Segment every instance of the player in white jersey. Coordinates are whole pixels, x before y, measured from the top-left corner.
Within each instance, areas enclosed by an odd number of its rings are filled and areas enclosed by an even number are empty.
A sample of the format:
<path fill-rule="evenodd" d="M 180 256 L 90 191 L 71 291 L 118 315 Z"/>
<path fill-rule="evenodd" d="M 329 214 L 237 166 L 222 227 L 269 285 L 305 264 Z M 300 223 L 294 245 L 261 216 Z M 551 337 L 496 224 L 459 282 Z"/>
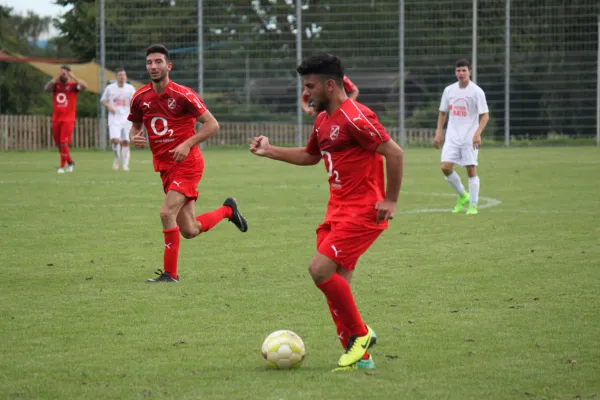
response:
<path fill-rule="evenodd" d="M 458 194 L 457 204 L 451 212 L 458 213 L 469 203 L 466 214 L 473 215 L 478 213 L 477 207 L 480 182 L 476 169 L 478 162 L 478 150 L 481 144 L 481 134 L 489 120 L 489 112 L 484 91 L 474 83 L 470 81 L 471 69 L 470 61 L 461 58 L 455 65 L 457 82 L 446 87 L 443 93 L 440 106 L 434 145 L 436 149 L 444 142 L 441 158 L 441 169 L 450 185 Z M 466 191 L 459 176 L 453 168 L 455 163 L 467 169 L 469 193 Z M 449 120 L 444 141 L 443 132 L 443 128 L 449 113 Z"/>
<path fill-rule="evenodd" d="M 127 76 L 124 68 L 117 71 L 117 82 L 108 85 L 105 90 L 101 98 L 101 102 L 109 111 L 108 122 L 109 134 L 112 144 L 112 149 L 115 156 L 113 164 L 113 170 L 118 170 L 121 162 L 123 171 L 129 171 L 130 150 L 129 145 L 129 132 L 133 123 L 127 120 L 130 110 L 130 101 L 136 90 L 132 85 L 127 83 Z"/>

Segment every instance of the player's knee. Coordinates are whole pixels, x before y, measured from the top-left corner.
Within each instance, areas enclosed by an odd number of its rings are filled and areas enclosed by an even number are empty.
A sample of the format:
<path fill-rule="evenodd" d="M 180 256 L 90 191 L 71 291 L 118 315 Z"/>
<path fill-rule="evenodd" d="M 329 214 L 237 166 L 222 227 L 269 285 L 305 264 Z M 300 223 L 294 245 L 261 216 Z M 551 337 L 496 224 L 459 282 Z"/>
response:
<path fill-rule="evenodd" d="M 310 262 L 308 268 L 309 273 L 311 277 L 315 283 L 319 283 L 325 281 L 328 277 L 326 268 L 314 257 Z"/>
<path fill-rule="evenodd" d="M 171 210 L 165 207 L 163 207 L 160 212 L 160 217 L 161 221 L 163 224 L 163 226 L 169 226 L 175 223 L 176 219 L 176 214 Z"/>
<path fill-rule="evenodd" d="M 443 164 L 441 166 L 441 171 L 447 176 L 451 174 L 453 170 L 452 165 L 444 164 Z"/>
<path fill-rule="evenodd" d="M 199 230 L 194 231 L 189 229 L 182 229 L 180 226 L 180 233 L 183 238 L 188 239 L 192 239 L 196 237 L 200 233 Z"/>
<path fill-rule="evenodd" d="M 119 144 L 119 139 L 115 139 L 117 138 L 113 139 L 113 144 Z"/>

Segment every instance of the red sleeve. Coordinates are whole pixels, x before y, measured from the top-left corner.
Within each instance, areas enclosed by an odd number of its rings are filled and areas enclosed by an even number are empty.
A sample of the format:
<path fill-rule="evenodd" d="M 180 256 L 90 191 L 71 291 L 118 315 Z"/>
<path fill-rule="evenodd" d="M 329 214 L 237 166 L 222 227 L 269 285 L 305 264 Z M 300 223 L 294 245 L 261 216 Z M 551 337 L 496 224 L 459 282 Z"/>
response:
<path fill-rule="evenodd" d="M 344 75 L 343 82 L 344 89 L 346 93 L 350 93 L 355 87 L 354 83 L 346 76 L 345 77 Z"/>
<path fill-rule="evenodd" d="M 204 103 L 198 95 L 194 92 L 190 90 L 190 91 L 185 94 L 186 103 L 185 110 L 194 117 L 198 117 L 208 110 L 207 109 Z"/>
<path fill-rule="evenodd" d="M 143 122 L 143 116 L 142 111 L 139 105 L 138 97 L 134 94 L 134 95 L 131 100 L 130 105 L 130 112 L 127 119 L 132 122 L 137 123 Z"/>
<path fill-rule="evenodd" d="M 79 85 L 78 83 L 71 82 L 68 86 L 68 91 L 71 92 L 75 92 L 73 93 L 79 92 Z"/>
<path fill-rule="evenodd" d="M 322 119 L 320 114 L 315 120 L 313 127 L 313 130 L 310 137 L 308 142 L 306 148 L 305 148 L 308 153 L 312 155 L 321 155 L 321 153 L 318 141 L 318 128 L 320 125 Z"/>
<path fill-rule="evenodd" d="M 363 148 L 370 151 L 374 151 L 381 143 L 389 141 L 390 137 L 383 126 L 379 123 L 377 116 L 372 112 L 365 112 L 361 113 L 361 117 L 354 118 L 352 122 L 347 123 L 351 125 L 348 130 L 350 134 L 359 144 Z"/>

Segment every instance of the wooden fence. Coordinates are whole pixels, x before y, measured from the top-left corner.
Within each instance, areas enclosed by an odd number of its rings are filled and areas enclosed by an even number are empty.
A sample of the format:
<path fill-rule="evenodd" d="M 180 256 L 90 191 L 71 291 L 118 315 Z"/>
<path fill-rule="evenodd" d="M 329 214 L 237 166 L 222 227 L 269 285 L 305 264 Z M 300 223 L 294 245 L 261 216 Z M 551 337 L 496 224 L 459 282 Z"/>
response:
<path fill-rule="evenodd" d="M 0 115 L 0 151 L 17 150 L 29 151 L 51 149 L 55 148 L 51 130 L 51 117 L 47 116 L 23 115 Z M 234 146 L 242 146 L 248 144 L 252 137 L 262 135 L 268 136 L 272 143 L 280 145 L 295 145 L 297 141 L 297 125 L 280 123 L 224 122 L 220 122 L 221 129 L 219 133 L 211 138 L 205 143 L 205 147 Z M 99 148 L 99 121 L 95 118 L 79 118 L 76 122 L 73 135 L 72 148 Z M 435 129 L 406 129 L 407 144 L 422 146 L 431 144 L 435 133 Z M 303 143 L 307 142 L 312 130 L 312 125 L 303 125 Z M 387 130 L 392 137 L 397 138 L 398 129 L 394 127 Z"/>

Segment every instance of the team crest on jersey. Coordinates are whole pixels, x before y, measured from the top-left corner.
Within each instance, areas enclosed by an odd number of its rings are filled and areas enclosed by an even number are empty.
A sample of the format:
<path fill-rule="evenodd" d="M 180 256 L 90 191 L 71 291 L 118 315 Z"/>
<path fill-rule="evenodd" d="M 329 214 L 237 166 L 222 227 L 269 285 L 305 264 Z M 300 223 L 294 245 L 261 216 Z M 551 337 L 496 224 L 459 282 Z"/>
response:
<path fill-rule="evenodd" d="M 332 141 L 338 138 L 339 134 L 339 129 L 341 128 L 337 125 L 333 125 L 331 128 L 330 134 L 330 138 Z"/>
<path fill-rule="evenodd" d="M 168 100 L 168 108 L 172 110 L 176 108 L 176 104 L 175 99 L 171 98 L 170 98 Z"/>

